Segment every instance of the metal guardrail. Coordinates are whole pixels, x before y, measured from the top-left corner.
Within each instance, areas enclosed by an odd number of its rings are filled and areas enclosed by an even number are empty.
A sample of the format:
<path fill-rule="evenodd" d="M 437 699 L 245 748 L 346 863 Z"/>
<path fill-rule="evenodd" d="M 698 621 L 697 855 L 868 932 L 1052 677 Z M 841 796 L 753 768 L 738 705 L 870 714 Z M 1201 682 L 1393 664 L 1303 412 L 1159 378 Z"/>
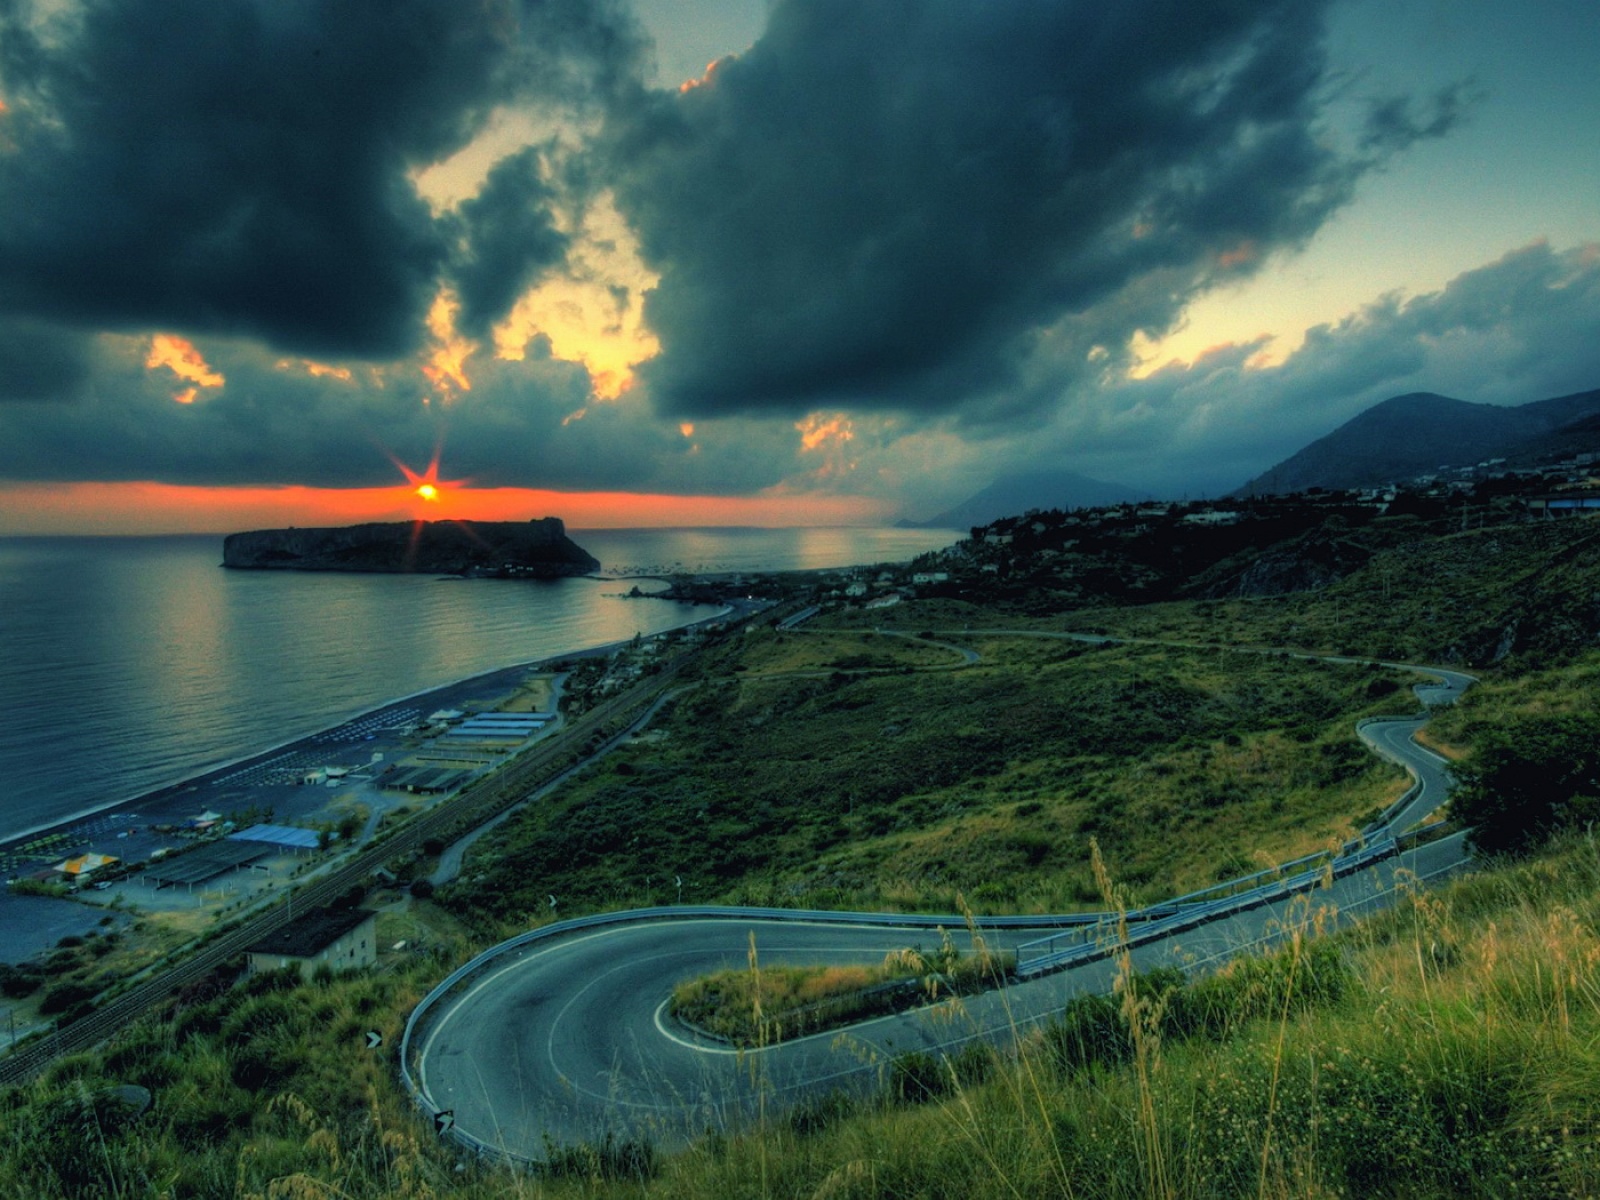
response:
<path fill-rule="evenodd" d="M 1388 806 L 1371 822 L 1360 831 L 1363 836 L 1385 831 L 1401 812 L 1412 803 L 1423 790 L 1424 782 L 1411 765 L 1387 753 L 1377 745 L 1362 739 L 1372 752 L 1406 770 L 1413 780 L 1412 785 L 1398 798 Z M 1407 716 L 1397 715 L 1365 718 L 1355 723 L 1358 736 L 1370 725 L 1416 722 L 1420 724 L 1427 718 L 1427 713 Z"/>
<path fill-rule="evenodd" d="M 1152 919 L 1150 910 L 1112 915 L 1095 929 L 1055 935 L 1016 947 L 1018 978 L 1030 978 L 1099 958 L 1310 890 L 1331 879 L 1343 878 L 1400 852 L 1396 839 L 1387 837 L 1360 849 L 1328 859 L 1321 867 L 1298 872 L 1242 892 L 1212 900 L 1182 905 L 1178 912 L 1165 911 L 1169 906 L 1158 906 L 1162 914 Z M 1077 937 L 1076 943 L 1063 947 L 1059 945 L 1064 937 Z"/>
<path fill-rule="evenodd" d="M 399 1070 L 403 1082 L 419 1107 L 432 1119 L 441 1113 L 410 1070 L 416 1040 L 436 1006 L 489 964 L 532 945 L 580 930 L 641 921 L 670 919 L 769 920 L 930 929 L 971 925 L 980 930 L 1051 928 L 1057 932 L 1017 947 L 1016 975 L 1028 978 L 1101 957 L 1311 889 L 1324 880 L 1348 875 L 1398 853 L 1402 840 L 1415 844 L 1438 824 L 1395 839 L 1386 826 L 1422 787 L 1420 780 L 1337 855 L 1322 852 L 1130 912 L 972 918 L 966 915 L 858 914 L 813 910 L 703 906 L 655 907 L 563 920 L 497 944 L 448 975 L 411 1011 L 401 1040 Z M 563 737 L 481 779 L 458 799 L 471 801 L 435 809 L 325 876 L 301 887 L 294 897 L 307 907 L 328 903 L 385 862 L 418 846 L 427 838 L 493 817 L 575 764 L 555 765 L 570 744 L 601 732 L 606 725 L 626 715 L 622 732 L 606 738 L 611 745 L 657 701 L 688 656 L 678 655 L 644 688 L 605 701 L 568 726 Z M 288 921 L 286 912 L 274 907 L 204 945 L 189 959 L 105 1003 L 91 1014 L 0 1060 L 0 1084 L 23 1082 L 61 1055 L 91 1046 Z M 475 1153 L 507 1156 L 503 1148 L 491 1147 L 452 1125 L 443 1134 Z M 1415 720 L 1415 716 L 1365 719 L 1357 727 L 1385 720 Z M 1274 878 L 1240 892 L 1229 890 L 1267 876 Z M 1058 949 L 1063 938 L 1077 938 L 1074 944 Z M 1350 908 L 1377 902 L 1371 896 Z"/>
<path fill-rule="evenodd" d="M 427 1117 L 435 1121 L 443 1111 L 425 1092 L 412 1070 L 412 1061 L 433 1009 L 485 969 L 536 944 L 588 929 L 653 920 L 767 920 L 914 929 L 961 928 L 971 923 L 978 930 L 1037 928 L 1064 923 L 1091 923 L 1103 920 L 1106 914 L 1070 914 L 1063 916 L 1025 916 L 971 917 L 961 914 L 844 913 L 835 910 L 709 906 L 662 906 L 597 914 L 564 920 L 529 931 L 489 948 L 447 976 L 418 1003 L 408 1019 L 399 1044 L 399 1072 L 404 1086 Z M 526 1162 L 531 1161 L 495 1146 L 491 1146 L 450 1124 L 440 1134 L 474 1153 Z"/>
<path fill-rule="evenodd" d="M 1057 932 L 1016 947 L 1015 976 L 1027 979 L 1096 959 L 1307 891 L 1328 880 L 1342 878 L 1394 856 L 1440 828 L 1442 822 L 1396 837 L 1388 826 L 1425 785 L 1408 763 L 1399 763 L 1413 775 L 1413 785 L 1337 853 L 1323 851 L 1130 912 L 1066 914 L 1034 917 L 971 917 L 960 915 L 857 914 L 809 910 L 705 906 L 656 908 L 601 914 L 554 923 L 493 946 L 454 972 L 424 997 L 409 1017 L 400 1043 L 400 1078 L 421 1110 L 436 1121 L 441 1113 L 410 1069 L 416 1041 L 434 1007 L 488 965 L 534 944 L 579 930 L 607 925 L 665 919 L 765 919 L 914 928 L 953 927 L 970 923 L 979 929 L 1053 927 Z M 479 1155 L 530 1161 L 501 1147 L 492 1147 L 451 1124 L 441 1133 Z M 1414 715 L 1367 718 L 1357 723 L 1357 732 L 1374 723 L 1418 720 Z M 1349 906 L 1352 911 L 1387 897 L 1368 897 Z M 1418 878 L 1426 879 L 1457 869 L 1455 864 Z M 1274 878 L 1241 891 L 1231 890 L 1269 876 Z M 1112 641 L 1116 639 L 1085 636 L 1083 640 Z M 1062 939 L 1074 940 L 1062 949 Z"/>

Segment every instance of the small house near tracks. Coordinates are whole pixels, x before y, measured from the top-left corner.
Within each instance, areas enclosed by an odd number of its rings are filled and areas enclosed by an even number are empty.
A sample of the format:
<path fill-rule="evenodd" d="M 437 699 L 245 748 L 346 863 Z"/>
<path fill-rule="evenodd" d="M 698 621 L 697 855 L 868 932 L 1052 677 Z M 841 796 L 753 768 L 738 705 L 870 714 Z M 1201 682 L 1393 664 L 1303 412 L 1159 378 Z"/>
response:
<path fill-rule="evenodd" d="M 296 966 L 304 979 L 310 979 L 319 967 L 326 966 L 336 972 L 373 965 L 377 960 L 375 912 L 356 908 L 322 908 L 310 912 L 250 946 L 247 951 L 249 975 Z"/>

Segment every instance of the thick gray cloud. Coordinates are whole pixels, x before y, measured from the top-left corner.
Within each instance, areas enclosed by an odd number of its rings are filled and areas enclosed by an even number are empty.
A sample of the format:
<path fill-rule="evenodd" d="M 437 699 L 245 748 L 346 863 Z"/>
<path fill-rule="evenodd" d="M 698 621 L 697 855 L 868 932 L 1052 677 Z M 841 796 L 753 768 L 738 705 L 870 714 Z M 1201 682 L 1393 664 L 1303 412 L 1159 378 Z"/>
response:
<path fill-rule="evenodd" d="M 570 108 L 608 102 L 637 72 L 641 45 L 613 2 L 557 0 L 462 4 L 447 0 L 358 5 L 326 0 L 98 0 L 66 9 L 0 0 L 0 86 L 7 106 L 0 157 L 0 311 L 84 326 L 248 334 L 303 353 L 379 357 L 407 351 L 453 250 L 454 221 L 436 221 L 407 175 L 459 148 L 482 128 L 496 105 L 539 98 Z M 486 242 L 468 248 L 465 272 L 475 320 L 490 320 L 507 295 L 484 264 L 503 252 L 508 232 L 539 232 L 536 215 L 510 221 L 485 209 L 466 228 Z M 519 280 L 550 258 L 550 246 L 543 242 L 502 256 Z M 523 189 L 526 204 L 539 204 L 537 189 Z"/>
<path fill-rule="evenodd" d="M 1541 241 L 1456 277 L 1442 290 L 1409 298 L 1385 296 L 1337 323 L 1312 327 L 1301 346 L 1275 367 L 1249 366 L 1263 342 L 1221 347 L 1191 364 L 1171 364 L 1140 380 L 1117 380 L 1076 392 L 1064 401 L 1049 435 L 987 448 L 990 455 L 1025 465 L 1062 464 L 1166 494 L 1227 492 L 1383 399 L 1413 391 L 1430 391 L 1477 403 L 1519 404 L 1600 387 L 1600 244 L 1557 251 Z"/>
<path fill-rule="evenodd" d="M 415 367 L 356 368 L 348 380 L 310 373 L 245 340 L 200 340 L 197 347 L 225 385 L 199 388 L 194 404 L 173 403 L 186 382 L 167 370 L 146 368 L 146 339 L 99 339 L 87 352 L 95 367 L 72 402 L 0 404 L 0 479 L 149 479 L 198 484 L 295 483 L 331 487 L 388 486 L 400 480 L 388 452 L 420 471 L 442 443 L 445 478 L 470 478 L 475 486 L 740 495 L 789 480 L 801 491 L 829 490 L 912 499 L 914 516 L 948 507 L 1005 471 L 1056 465 L 1172 495 L 1226 492 L 1384 397 L 1426 389 L 1477 402 L 1517 403 L 1578 391 L 1600 384 L 1600 245 L 1557 251 L 1539 242 L 1458 277 L 1441 291 L 1409 298 L 1383 297 L 1339 323 L 1316 327 L 1280 366 L 1250 366 L 1262 343 L 1221 347 L 1189 365 L 1171 365 L 1137 381 L 1113 370 L 1066 392 L 1047 416 L 982 437 L 950 418 L 913 422 L 889 416 L 858 418 L 837 459 L 801 451 L 792 422 L 763 415 L 696 420 L 691 437 L 656 416 L 637 391 L 611 403 L 593 404 L 582 367 L 549 359 L 547 342 L 536 338 L 524 362 L 471 359 L 472 389 L 448 406 L 423 402 L 431 390 Z"/>
<path fill-rule="evenodd" d="M 543 150 L 529 147 L 497 163 L 479 193 L 460 207 L 464 248 L 453 273 L 461 303 L 458 325 L 468 336 L 481 337 L 547 269 L 563 261 L 571 240 L 557 229 L 551 209 L 557 193 L 542 177 Z"/>
<path fill-rule="evenodd" d="M 92 340 L 86 336 L 27 319 L 10 319 L 0 316 L 0 404 L 10 401 L 60 401 L 76 393 L 89 378 L 93 365 Z"/>
<path fill-rule="evenodd" d="M 591 403 L 588 376 L 580 366 L 550 359 L 540 339 L 523 362 L 472 359 L 473 389 L 448 405 L 441 405 L 416 367 L 355 368 L 348 379 L 310 372 L 242 339 L 197 342 L 206 366 L 226 383 L 196 388 L 192 403 L 174 402 L 189 384 L 168 370 L 146 368 L 147 339 L 115 338 L 99 349 L 93 375 L 71 402 L 0 404 L 0 479 L 49 481 L 155 479 L 170 483 L 205 485 L 297 484 L 333 488 L 394 486 L 403 480 L 390 455 L 420 472 L 442 450 L 441 473 L 445 479 L 469 479 L 474 486 L 740 494 L 769 485 L 798 469 L 793 429 L 774 423 L 723 422 L 690 440 L 673 425 L 656 420 L 637 396 L 602 404 Z"/>
<path fill-rule="evenodd" d="M 1200 289 L 1256 269 L 1274 249 L 1303 242 L 1349 195 L 1358 176 L 1407 142 L 1448 130 L 1461 106 L 1452 92 L 1421 113 L 1406 101 L 1379 105 L 1343 151 L 1320 123 L 1328 100 L 1320 0 L 1136 0 L 1111 6 L 1055 0 L 984 4 L 953 0 L 862 4 L 852 0 L 790 0 L 775 7 L 767 33 L 746 55 L 724 61 L 705 84 L 682 97 L 662 97 L 611 127 L 618 197 L 661 281 L 645 312 L 665 349 L 643 374 L 666 409 L 694 414 L 739 411 L 799 412 L 831 404 L 931 412 L 961 409 L 977 421 L 1003 396 L 1008 420 L 1020 406 L 1049 406 L 1096 346 L 1121 348 L 1136 330 L 1162 331 Z M 1081 364 L 1064 375 L 1058 346 L 1049 387 L 1031 389 L 1029 360 L 1042 336 L 1059 337 L 1078 315 L 1073 340 Z"/>
<path fill-rule="evenodd" d="M 1192 298 L 1306 241 L 1390 155 L 1451 130 L 1471 102 L 1466 88 L 1364 101 L 1330 73 L 1322 41 L 1326 0 L 1133 0 L 1109 7 L 1070 0 L 783 0 L 759 43 L 686 95 L 642 91 L 640 38 L 613 2 L 590 0 L 414 0 L 370 7 L 327 0 L 89 0 L 77 6 L 0 4 L 0 478 L 374 486 L 396 482 L 386 451 L 419 468 L 444 439 L 443 474 L 493 486 L 744 494 L 769 486 L 926 496 L 932 509 L 936 485 L 1049 460 L 1157 490 L 1226 490 L 1385 395 L 1419 388 L 1512 403 L 1600 382 L 1595 256 L 1534 245 L 1419 299 L 1384 298 L 1342 323 L 1318 328 L 1282 367 L 1250 367 L 1259 345 L 1230 347 L 1139 381 L 1126 378 L 1129 338 L 1169 328 Z M 664 350 L 618 402 L 594 403 L 587 374 L 535 337 L 525 362 L 490 360 L 486 334 L 525 289 L 554 272 L 582 273 L 583 203 L 609 189 L 659 278 L 645 313 Z M 411 174 L 468 142 L 501 106 L 556 106 L 587 119 L 496 164 L 475 197 L 441 215 L 418 199 Z M 441 281 L 460 295 L 459 329 L 483 343 L 449 407 L 408 359 Z M 189 336 L 225 382 L 175 405 L 183 380 L 144 361 L 156 329 Z M 854 417 L 851 440 L 804 452 L 794 421 L 817 410 Z M 350 365 L 349 381 L 280 365 L 289 351 Z"/>

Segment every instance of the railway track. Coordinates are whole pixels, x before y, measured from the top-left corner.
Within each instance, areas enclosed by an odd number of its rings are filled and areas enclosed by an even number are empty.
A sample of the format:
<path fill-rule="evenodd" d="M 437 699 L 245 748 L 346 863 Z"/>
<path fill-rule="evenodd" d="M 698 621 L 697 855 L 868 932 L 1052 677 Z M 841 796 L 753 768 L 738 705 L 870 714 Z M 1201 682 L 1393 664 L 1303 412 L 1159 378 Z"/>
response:
<path fill-rule="evenodd" d="M 644 716 L 670 686 L 694 652 L 680 653 L 644 682 L 597 705 L 547 739 L 462 791 L 456 798 L 418 816 L 335 867 L 292 890 L 284 902 L 245 917 L 238 924 L 207 937 L 145 979 L 104 999 L 91 1011 L 0 1059 L 0 1086 L 14 1086 L 34 1078 L 60 1057 L 88 1050 L 149 1013 L 181 989 L 199 981 L 255 943 L 289 923 L 291 905 L 306 911 L 346 898 L 353 888 L 365 886 L 373 873 L 387 863 L 418 850 L 429 840 L 451 841 L 521 801 L 565 772 L 603 753 Z"/>

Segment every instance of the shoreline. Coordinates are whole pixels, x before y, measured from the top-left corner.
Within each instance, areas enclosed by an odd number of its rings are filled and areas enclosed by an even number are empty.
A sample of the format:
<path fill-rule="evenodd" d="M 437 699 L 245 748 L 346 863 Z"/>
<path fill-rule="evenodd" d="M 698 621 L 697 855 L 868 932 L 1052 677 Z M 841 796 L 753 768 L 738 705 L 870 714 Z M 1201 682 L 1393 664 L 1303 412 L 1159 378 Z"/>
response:
<path fill-rule="evenodd" d="M 625 638 L 559 652 L 542 658 L 503 665 L 360 707 L 329 724 L 319 725 L 252 752 L 219 762 L 122 798 L 14 833 L 0 833 L 0 856 L 18 851 L 24 843 L 65 833 L 86 822 L 112 818 L 119 812 L 170 799 L 215 782 L 226 773 L 258 765 L 280 754 L 311 743 L 344 726 L 365 720 L 399 704 L 487 683 L 497 676 L 536 670 L 558 661 L 604 655 L 628 644 L 632 639 Z M 736 609 L 730 605 L 719 612 L 659 632 L 676 632 L 725 618 Z"/>

